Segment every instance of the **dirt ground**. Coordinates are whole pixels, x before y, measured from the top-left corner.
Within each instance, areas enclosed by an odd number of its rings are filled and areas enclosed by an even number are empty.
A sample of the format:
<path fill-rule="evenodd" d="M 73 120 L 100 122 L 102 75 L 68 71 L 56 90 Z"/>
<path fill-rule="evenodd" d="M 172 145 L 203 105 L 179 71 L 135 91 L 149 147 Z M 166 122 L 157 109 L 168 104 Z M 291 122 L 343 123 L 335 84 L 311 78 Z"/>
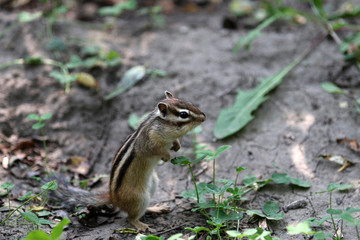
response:
<path fill-rule="evenodd" d="M 164 90 L 169 90 L 179 97 L 195 103 L 207 116 L 202 132 L 198 134 L 199 140 L 215 148 L 225 144 L 233 146 L 217 162 L 216 173 L 219 178 L 234 179 L 238 165 L 249 168 L 242 172 L 239 179 L 250 173 L 264 179 L 270 177 L 275 172 L 283 172 L 311 183 L 312 187 L 306 190 L 286 185 L 270 184 L 256 193 L 250 194 L 242 207 L 260 209 L 266 201 L 277 201 L 281 208 L 296 200 L 306 200 L 306 207 L 288 211 L 283 220 L 268 223 L 274 235 L 282 239 L 309 239 L 301 235 L 291 236 L 286 234 L 286 226 L 313 217 L 320 218 L 327 215 L 325 211 L 329 206 L 329 195 L 315 193 L 326 189 L 331 182 L 360 184 L 359 155 L 335 141 L 341 138 L 360 139 L 360 116 L 345 96 L 326 93 L 320 86 L 323 81 L 332 81 L 348 89 L 359 86 L 359 71 L 345 62 L 337 44 L 330 38 L 326 39 L 295 69 L 284 80 L 269 96 L 268 100 L 255 112 L 255 119 L 242 130 L 230 138 L 220 141 L 214 140 L 213 129 L 220 110 L 233 104 L 238 89 L 250 89 L 257 85 L 261 79 L 275 74 L 312 44 L 323 31 L 319 26 L 312 23 L 300 25 L 279 21 L 268 28 L 252 43 L 250 51 L 241 50 L 234 58 L 232 50 L 239 37 L 244 36 L 251 29 L 240 22 L 239 30 L 224 29 L 221 25 L 223 19 L 228 13 L 225 4 L 210 12 L 205 8 L 193 14 L 178 10 L 166 16 L 166 25 L 162 28 L 149 30 L 144 27 L 146 19 L 135 16 L 116 18 L 115 29 L 107 33 L 100 26 L 104 18 L 87 23 L 59 20 L 54 27 L 54 35 L 66 38 L 69 43 L 80 42 L 80 46 L 96 45 L 119 52 L 123 59 L 122 66 L 104 70 L 95 68 L 90 71 L 99 83 L 99 91 L 74 84 L 69 95 L 64 94 L 64 87 L 49 76 L 50 66 L 25 67 L 20 65 L 7 68 L 0 72 L 0 115 L 1 143 L 5 144 L 8 139 L 39 138 L 40 132 L 33 130 L 26 116 L 31 113 L 52 113 L 53 117 L 47 123 L 45 129 L 48 140 L 50 165 L 60 169 L 69 158 L 77 156 L 87 159 L 90 167 L 87 177 L 109 173 L 114 155 L 122 142 L 132 131 L 128 125 L 128 117 L 133 113 L 140 115 L 152 110 L 158 101 L 164 97 Z M 179 167 L 166 163 L 157 168 L 161 183 L 151 203 L 168 204 L 171 208 L 171 213 L 160 215 L 146 214 L 142 219 L 157 230 L 158 234 L 166 237 L 179 232 L 190 234 L 184 227 L 206 226 L 206 220 L 199 214 L 190 211 L 195 202 L 180 197 L 183 190 L 192 188 L 190 175 L 187 168 Z M 45 21 L 39 20 L 15 29 L 0 39 L 0 64 L 30 55 L 38 55 L 48 58 L 54 58 L 53 53 L 45 48 L 49 40 L 44 33 Z M 136 235 L 115 233 L 114 229 L 132 227 L 121 213 L 105 220 L 99 227 L 91 228 L 79 224 L 75 217 L 70 218 L 74 222 L 63 232 L 66 239 L 131 239 Z M 111 101 L 104 101 L 102 96 L 114 89 L 124 72 L 130 67 L 139 64 L 167 71 L 167 76 L 147 79 Z M 21 177 L 9 168 L 0 167 L 0 183 L 9 182 L 16 183 L 12 194 L 16 198 L 30 190 L 38 191 L 39 187 L 28 179 L 35 170 L 23 164 L 27 171 Z M 344 192 L 334 191 L 334 208 L 359 207 L 359 187 Z M 14 227 L 1 226 L 0 239 L 24 238 L 31 228 L 26 225 L 18 225 Z M 339 165 L 317 157 L 323 154 L 338 154 L 358 164 L 338 173 Z M 16 19 L 18 13 L 0 10 L 0 30 Z M 211 165 L 200 164 L 195 167 L 199 180 L 211 180 Z M 355 239 L 355 229 L 345 227 L 344 239 Z M 185 150 L 191 150 L 192 138 L 187 136 L 181 141 Z M 80 49 L 70 45 L 64 56 L 69 56 Z M 102 180 L 92 191 L 107 187 L 107 180 Z M 244 220 L 241 225 L 243 229 L 256 226 Z M 325 230 L 331 231 L 331 221 L 323 223 Z M 0 161 L 10 156 L 0 151 Z M 42 149 L 41 141 L 35 141 L 37 148 Z M 2 210 L 0 214 L 2 220 L 7 212 Z M 342 107 L 344 102 L 348 102 L 348 107 Z M 7 203 L 5 195 L 2 200 Z"/>

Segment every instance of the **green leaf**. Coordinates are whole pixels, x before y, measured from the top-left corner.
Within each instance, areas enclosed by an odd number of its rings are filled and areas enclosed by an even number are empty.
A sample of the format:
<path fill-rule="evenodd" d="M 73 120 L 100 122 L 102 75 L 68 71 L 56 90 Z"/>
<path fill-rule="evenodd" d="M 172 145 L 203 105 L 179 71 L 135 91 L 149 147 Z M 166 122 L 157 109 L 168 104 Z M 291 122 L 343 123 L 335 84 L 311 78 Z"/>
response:
<path fill-rule="evenodd" d="M 139 65 L 139 66 L 132 67 L 132 68 L 127 71 L 126 71 L 121 80 L 118 84 L 117 88 L 112 92 L 106 96 L 105 97 L 106 101 L 113 98 L 129 89 L 142 79 L 145 76 L 146 72 L 146 68 L 143 66 Z"/>
<path fill-rule="evenodd" d="M 20 213 L 22 217 L 26 219 L 26 220 L 31 222 L 37 225 L 39 225 L 39 219 L 36 214 L 30 211 L 26 212 L 22 212 Z"/>
<path fill-rule="evenodd" d="M 243 184 L 246 185 L 251 185 L 257 182 L 258 180 L 258 179 L 255 175 L 251 174 L 247 174 L 249 175 L 244 176 L 243 180 Z"/>
<path fill-rule="evenodd" d="M 34 120 L 39 121 L 40 119 L 40 117 L 36 114 L 29 114 L 27 117 L 28 120 Z"/>
<path fill-rule="evenodd" d="M 32 125 L 32 127 L 33 129 L 37 130 L 43 128 L 45 125 L 46 124 L 42 122 L 38 122 Z"/>
<path fill-rule="evenodd" d="M 201 156 L 192 161 L 191 160 L 191 164 L 194 164 L 203 160 L 204 159 L 209 155 L 205 154 Z"/>
<path fill-rule="evenodd" d="M 312 232 L 310 225 L 311 224 L 307 221 L 303 221 L 305 222 L 301 222 L 294 226 L 295 225 L 291 225 L 287 226 L 287 232 L 291 235 L 302 234 L 300 233 L 307 234 L 311 234 Z"/>
<path fill-rule="evenodd" d="M 323 82 L 321 85 L 324 91 L 327 91 L 325 92 L 336 94 L 334 93 L 341 94 L 345 94 L 345 92 L 334 84 L 330 82 Z"/>
<path fill-rule="evenodd" d="M 61 235 L 63 231 L 63 228 L 70 223 L 70 220 L 66 218 L 64 218 L 63 220 L 54 227 L 51 233 L 51 239 L 54 240 L 60 239 Z"/>
<path fill-rule="evenodd" d="M 347 212 L 345 212 L 341 214 L 340 217 L 342 219 L 352 224 L 353 225 L 357 224 L 356 223 L 355 220 L 351 214 Z"/>
<path fill-rule="evenodd" d="M 141 237 L 141 240 L 164 240 L 164 238 L 162 237 L 160 237 L 152 235 L 147 235 L 149 236 L 145 236 Z"/>
<path fill-rule="evenodd" d="M 360 104 L 360 98 L 356 100 L 357 104 Z"/>
<path fill-rule="evenodd" d="M 32 196 L 32 191 L 28 191 L 26 194 L 26 195 L 19 197 L 18 196 L 18 200 L 22 201 L 28 199 L 32 197 L 31 194 Z"/>
<path fill-rule="evenodd" d="M 7 182 L 6 182 L 2 184 L 1 187 L 6 190 L 8 191 L 12 189 L 15 185 L 11 183 Z"/>
<path fill-rule="evenodd" d="M 50 72 L 50 77 L 51 77 L 57 80 L 61 83 L 64 84 L 75 81 L 77 77 L 76 75 L 66 75 L 63 73 L 59 72 L 55 70 L 54 70 Z"/>
<path fill-rule="evenodd" d="M 126 0 L 128 1 L 121 2 L 113 6 L 109 7 L 104 7 L 100 8 L 98 12 L 100 16 L 109 16 L 107 15 L 114 16 L 118 16 L 125 10 L 135 10 L 137 6 L 137 4 L 136 0 Z"/>
<path fill-rule="evenodd" d="M 52 181 L 45 183 L 41 188 L 45 190 L 56 190 L 58 186 L 56 182 L 55 181 Z"/>
<path fill-rule="evenodd" d="M 179 234 L 175 234 L 169 237 L 167 240 L 182 240 L 182 238 L 181 238 L 183 234 L 181 233 L 177 233 Z"/>
<path fill-rule="evenodd" d="M 81 53 L 87 56 L 91 56 L 98 55 L 100 51 L 100 47 L 98 46 L 90 46 L 82 48 Z"/>
<path fill-rule="evenodd" d="M 299 179 L 291 177 L 290 176 L 290 180 L 291 184 L 295 185 L 299 187 L 306 188 L 310 188 L 311 186 L 311 184 L 304 180 Z"/>
<path fill-rule="evenodd" d="M 55 37 L 53 38 L 52 38 L 51 42 L 47 45 L 47 49 L 53 51 L 65 51 L 67 48 L 66 44 L 64 42 L 61 38 Z"/>
<path fill-rule="evenodd" d="M 247 169 L 247 167 L 237 167 L 236 170 L 237 174 L 238 173 Z"/>
<path fill-rule="evenodd" d="M 246 214 L 250 216 L 255 215 L 265 218 L 267 217 L 266 215 L 258 210 L 248 210 L 247 209 Z"/>
<path fill-rule="evenodd" d="M 213 184 L 207 184 L 206 187 L 206 189 L 208 193 L 220 195 L 221 193 L 221 189 L 217 186 Z"/>
<path fill-rule="evenodd" d="M 26 57 L 25 59 L 25 63 L 29 65 L 38 65 L 43 63 L 43 61 L 41 57 Z"/>
<path fill-rule="evenodd" d="M 70 58 L 69 62 L 65 64 L 68 69 L 73 69 L 79 67 L 83 65 L 83 60 L 77 55 L 72 55 Z"/>
<path fill-rule="evenodd" d="M 150 112 L 146 113 L 140 117 L 139 117 L 134 113 L 131 114 L 128 120 L 128 123 L 131 129 L 135 130 L 138 126 L 149 114 L 149 113 Z"/>
<path fill-rule="evenodd" d="M 52 215 L 52 213 L 48 211 L 44 210 L 42 211 L 37 212 L 37 215 L 40 217 Z"/>
<path fill-rule="evenodd" d="M 40 119 L 44 121 L 45 120 L 47 120 L 51 118 L 52 117 L 52 113 L 47 113 L 42 115 L 41 114 Z"/>
<path fill-rule="evenodd" d="M 107 55 L 106 57 L 107 65 L 110 66 L 115 66 L 120 64 L 121 63 L 121 59 L 119 53 L 115 52 L 117 51 L 110 50 Z"/>
<path fill-rule="evenodd" d="M 210 232 L 210 229 L 209 228 L 201 227 L 196 226 L 195 228 L 186 227 L 185 229 L 193 232 L 198 233 L 201 231 L 205 231 Z"/>
<path fill-rule="evenodd" d="M 52 240 L 46 233 L 40 230 L 34 230 L 32 231 L 27 235 L 26 240 Z"/>
<path fill-rule="evenodd" d="M 268 202 L 266 202 L 263 207 L 262 210 L 266 215 L 266 218 L 270 220 L 279 220 L 283 219 L 284 215 L 284 213 L 279 213 L 279 207 L 278 203 L 270 201 Z"/>
<path fill-rule="evenodd" d="M 339 190 L 341 191 L 349 189 L 353 187 L 351 184 L 344 184 L 334 183 L 330 183 L 327 187 L 328 191 L 330 192 L 334 190 Z"/>
<path fill-rule="evenodd" d="M 257 109 L 260 104 L 267 100 L 266 94 L 267 94 L 273 89 L 280 84 L 285 76 L 302 60 L 305 55 L 303 55 L 297 58 L 275 75 L 265 79 L 254 89 L 245 91 L 239 90 L 234 105 L 228 108 L 221 110 L 216 122 L 214 130 L 214 134 L 216 138 L 221 139 L 225 138 L 239 131 L 249 122 L 254 118 L 252 112 Z"/>
<path fill-rule="evenodd" d="M 327 213 L 331 215 L 338 215 L 342 214 L 343 211 L 340 209 L 327 209 L 326 212 Z"/>
<path fill-rule="evenodd" d="M 309 2 L 311 3 L 314 13 L 316 13 L 314 14 L 319 16 L 325 18 L 326 18 L 326 14 L 327 15 L 323 7 L 323 1 L 321 0 L 313 0 Z"/>
<path fill-rule="evenodd" d="M 39 218 L 39 222 L 38 220 L 39 225 L 54 225 L 56 224 L 48 220 L 43 218 Z"/>
<path fill-rule="evenodd" d="M 240 238 L 244 236 L 244 235 L 239 232 L 240 231 L 232 230 L 227 230 L 226 232 L 229 237 Z"/>
<path fill-rule="evenodd" d="M 20 23 L 30 22 L 35 20 L 41 17 L 42 16 L 42 12 L 40 11 L 32 13 L 26 12 L 20 12 L 18 16 L 18 19 Z"/>
<path fill-rule="evenodd" d="M 321 232 L 317 232 L 314 234 L 314 238 L 317 239 L 326 240 L 324 239 L 331 238 L 331 234 L 325 234 L 322 230 Z"/>
<path fill-rule="evenodd" d="M 232 147 L 229 145 L 222 145 L 224 146 L 220 146 L 215 152 L 215 156 L 217 157 L 223 152 Z"/>
<path fill-rule="evenodd" d="M 249 51 L 251 42 L 258 36 L 261 34 L 261 31 L 270 25 L 280 17 L 280 15 L 272 15 L 272 16 L 265 20 L 254 29 L 248 33 L 245 37 L 240 38 L 234 48 L 233 52 L 236 53 L 243 47 L 245 46 L 245 48 Z"/>
<path fill-rule="evenodd" d="M 179 156 L 177 157 L 176 157 L 172 159 L 171 158 L 171 163 L 176 166 L 188 164 L 191 164 L 191 162 L 189 158 L 184 156 Z"/>
<path fill-rule="evenodd" d="M 288 174 L 284 173 L 273 173 L 271 178 L 275 183 L 282 184 L 289 184 L 290 182 L 290 178 Z"/>

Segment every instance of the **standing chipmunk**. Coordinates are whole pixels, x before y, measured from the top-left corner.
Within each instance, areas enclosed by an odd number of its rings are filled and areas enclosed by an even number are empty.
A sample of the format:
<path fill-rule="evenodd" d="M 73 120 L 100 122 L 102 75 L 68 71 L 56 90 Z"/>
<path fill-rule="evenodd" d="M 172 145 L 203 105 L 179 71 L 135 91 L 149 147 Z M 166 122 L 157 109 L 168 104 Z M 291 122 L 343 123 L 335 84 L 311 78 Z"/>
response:
<path fill-rule="evenodd" d="M 161 159 L 165 162 L 170 161 L 170 155 L 169 150 L 178 151 L 181 146 L 179 140 L 182 137 L 188 132 L 205 121 L 206 117 L 204 113 L 191 104 L 182 100 L 175 98 L 170 92 L 165 91 L 166 98 L 157 104 L 156 108 L 142 121 L 136 131 L 128 137 L 118 151 L 115 157 L 112 165 L 110 181 L 110 189 L 109 193 L 103 194 L 93 194 L 80 189 L 75 191 L 73 187 L 61 187 L 58 193 L 54 194 L 66 204 L 89 205 L 98 205 L 110 203 L 114 206 L 119 208 L 127 213 L 129 222 L 139 230 L 152 232 L 156 231 L 139 220 L 145 213 L 151 198 L 155 192 L 159 179 L 154 169 Z M 161 211 L 162 207 L 151 207 L 149 211 Z"/>

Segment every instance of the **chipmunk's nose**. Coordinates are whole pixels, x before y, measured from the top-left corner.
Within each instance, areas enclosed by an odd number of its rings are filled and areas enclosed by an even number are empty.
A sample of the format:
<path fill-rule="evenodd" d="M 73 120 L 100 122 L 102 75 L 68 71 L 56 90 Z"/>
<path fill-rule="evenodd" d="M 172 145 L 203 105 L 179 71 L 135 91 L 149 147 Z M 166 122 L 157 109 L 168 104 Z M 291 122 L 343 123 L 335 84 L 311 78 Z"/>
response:
<path fill-rule="evenodd" d="M 206 120 L 206 116 L 202 111 L 200 114 L 201 118 L 200 116 L 200 121 L 203 122 Z"/>

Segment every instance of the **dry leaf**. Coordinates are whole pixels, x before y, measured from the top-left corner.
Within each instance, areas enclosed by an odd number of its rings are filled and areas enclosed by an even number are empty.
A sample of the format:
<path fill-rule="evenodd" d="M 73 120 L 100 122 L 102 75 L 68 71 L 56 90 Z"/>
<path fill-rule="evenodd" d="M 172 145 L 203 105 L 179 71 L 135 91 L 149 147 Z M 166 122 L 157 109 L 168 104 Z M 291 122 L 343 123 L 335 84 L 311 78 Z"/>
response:
<path fill-rule="evenodd" d="M 341 138 L 336 140 L 338 144 L 348 144 L 351 149 L 357 152 L 360 152 L 360 146 L 357 140 L 355 139 Z"/>
<path fill-rule="evenodd" d="M 332 162 L 334 162 L 340 165 L 342 165 L 343 166 L 336 171 L 341 172 L 344 170 L 348 167 L 354 165 L 355 165 L 355 163 L 346 159 L 342 156 L 338 155 L 320 155 L 319 157 L 323 158 L 324 159 L 328 160 Z"/>
<path fill-rule="evenodd" d="M 81 163 L 86 161 L 85 158 L 78 156 L 75 156 L 71 157 L 69 160 L 68 158 L 67 164 L 70 165 L 72 166 L 70 167 L 74 167 L 74 168 L 79 166 Z"/>
<path fill-rule="evenodd" d="M 35 147 L 35 144 L 32 139 L 20 139 L 12 148 L 11 146 L 11 151 L 21 150 L 30 149 Z"/>

